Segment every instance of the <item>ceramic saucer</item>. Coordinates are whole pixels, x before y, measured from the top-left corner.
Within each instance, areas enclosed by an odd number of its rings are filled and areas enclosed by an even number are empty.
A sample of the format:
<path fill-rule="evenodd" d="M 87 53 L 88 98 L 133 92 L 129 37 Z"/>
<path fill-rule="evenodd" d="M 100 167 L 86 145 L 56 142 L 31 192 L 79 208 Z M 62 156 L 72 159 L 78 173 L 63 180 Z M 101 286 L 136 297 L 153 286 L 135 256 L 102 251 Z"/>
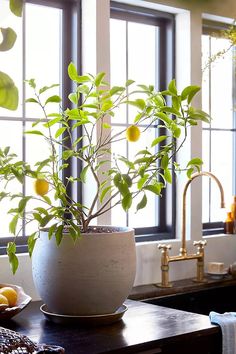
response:
<path fill-rule="evenodd" d="M 53 313 L 47 308 L 46 304 L 43 304 L 40 308 L 41 311 L 47 319 L 55 323 L 64 324 L 72 324 L 95 325 L 93 326 L 100 325 L 108 325 L 115 322 L 119 321 L 123 316 L 126 311 L 127 311 L 128 307 L 124 304 L 118 308 L 116 312 L 109 314 L 98 315 L 84 316 L 68 315 L 64 315 Z"/>
<path fill-rule="evenodd" d="M 224 276 L 228 274 L 228 271 L 226 270 L 222 272 L 210 272 L 206 273 L 210 276 L 212 277 L 210 278 L 216 279 L 220 279 L 224 277 Z"/>

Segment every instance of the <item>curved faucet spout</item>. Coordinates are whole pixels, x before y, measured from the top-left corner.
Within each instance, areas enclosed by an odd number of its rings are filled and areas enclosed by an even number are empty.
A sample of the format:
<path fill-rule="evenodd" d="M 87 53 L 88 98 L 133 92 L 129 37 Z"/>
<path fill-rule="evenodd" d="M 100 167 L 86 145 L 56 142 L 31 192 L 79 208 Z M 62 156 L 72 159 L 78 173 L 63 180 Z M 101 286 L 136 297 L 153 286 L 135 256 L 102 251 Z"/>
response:
<path fill-rule="evenodd" d="M 224 193 L 222 185 L 219 180 L 215 175 L 210 172 L 198 172 L 193 174 L 192 175 L 190 179 L 189 179 L 184 188 L 183 194 L 182 217 L 182 246 L 180 250 L 180 254 L 184 256 L 188 255 L 187 254 L 186 245 L 186 196 L 188 188 L 192 181 L 196 178 L 202 176 L 207 176 L 215 180 L 219 188 L 221 197 L 221 208 L 225 207 L 224 197 Z"/>

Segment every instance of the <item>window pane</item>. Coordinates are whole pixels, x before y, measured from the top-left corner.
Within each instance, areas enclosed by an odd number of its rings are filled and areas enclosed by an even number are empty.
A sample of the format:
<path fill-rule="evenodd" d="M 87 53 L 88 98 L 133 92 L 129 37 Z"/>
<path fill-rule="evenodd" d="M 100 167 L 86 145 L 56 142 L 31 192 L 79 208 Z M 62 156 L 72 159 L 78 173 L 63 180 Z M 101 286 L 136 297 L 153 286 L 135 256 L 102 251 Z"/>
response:
<path fill-rule="evenodd" d="M 130 22 L 128 25 L 128 49 L 129 53 L 128 60 L 128 67 L 129 77 L 135 80 L 139 84 L 149 84 L 147 85 L 155 84 L 155 75 L 157 62 L 156 61 L 157 54 L 156 51 L 156 27 L 149 25 Z"/>
<path fill-rule="evenodd" d="M 11 146 L 11 152 L 17 152 L 19 159 L 22 159 L 22 122 L 12 122 L 0 121 L 0 143 L 1 147 Z M 8 214 L 8 210 L 11 208 L 17 207 L 17 199 L 14 205 L 5 200 L 1 201 L 0 214 L 0 237 L 5 236 L 11 236 L 9 232 L 9 223 L 12 218 L 11 214 Z M 22 186 L 18 181 L 14 180 L 7 185 L 6 191 L 14 193 L 22 193 Z"/>
<path fill-rule="evenodd" d="M 233 100 L 234 93 L 233 90 L 233 48 L 230 48 L 230 44 L 229 40 L 208 35 L 204 35 L 202 39 L 203 63 L 203 68 L 205 68 L 203 72 L 202 97 L 203 109 L 210 113 L 212 118 L 211 125 L 203 124 L 203 152 L 202 152 L 204 164 L 203 169 L 210 171 L 218 177 L 222 184 L 225 192 L 226 208 L 230 208 L 234 188 L 233 181 L 233 175 L 234 144 L 235 134 Z M 219 209 L 220 201 L 220 196 L 215 182 L 203 179 L 203 222 L 215 222 L 224 221 L 226 216 L 226 212 Z M 214 61 L 209 63 L 209 58 L 214 58 L 217 53 L 226 52 L 223 56 L 221 55 Z"/>
<path fill-rule="evenodd" d="M 38 161 L 48 157 L 48 147 L 46 143 L 42 145 L 42 139 L 36 135 L 24 135 L 24 130 L 32 130 L 31 122 L 27 122 L 27 118 L 43 118 L 43 111 L 35 104 L 29 103 L 25 104 L 25 99 L 34 96 L 33 90 L 26 85 L 26 93 L 23 92 L 23 79 L 27 79 L 36 78 L 37 88 L 47 85 L 48 86 L 55 83 L 59 84 L 61 80 L 60 74 L 61 60 L 61 22 L 62 10 L 34 4 L 25 3 L 25 15 L 21 18 L 12 15 L 8 8 L 9 6 L 9 1 L 2 0 L 1 4 L 0 27 L 6 27 L 10 26 L 17 32 L 17 40 L 13 48 L 9 51 L 5 52 L 1 52 L 0 59 L 1 70 L 9 74 L 14 80 L 19 90 L 19 108 L 14 112 L 6 110 L 0 108 L 0 143 L 1 147 L 10 146 L 12 151 L 18 155 L 19 159 L 23 159 L 33 165 Z M 1 203 L 0 216 L 0 236 L 10 236 L 8 229 L 9 222 L 12 216 L 6 213 L 8 209 L 15 206 L 10 203 L 5 202 Z M 9 184 L 10 192 L 24 192 L 27 194 L 33 194 L 33 181 L 26 178 L 25 189 L 24 191 L 21 185 L 14 181 Z M 58 87 L 46 92 L 42 98 L 43 105 L 46 98 L 59 93 Z M 55 108 L 53 104 L 48 104 L 47 107 L 50 112 L 55 112 Z M 33 202 L 29 202 L 28 208 L 38 206 L 37 201 Z M 26 234 L 32 230 L 32 225 L 26 228 Z M 16 198 L 16 207 L 18 202 Z"/>
<path fill-rule="evenodd" d="M 217 131 L 212 133 L 212 163 L 212 170 L 222 183 L 224 189 L 225 195 L 226 207 L 229 208 L 232 201 L 232 185 L 233 181 L 232 178 L 233 174 L 232 167 L 232 155 L 233 147 L 232 138 L 233 132 L 219 132 Z M 219 211 L 220 201 L 219 192 L 217 191 L 218 187 L 214 185 L 214 189 L 212 191 L 212 209 L 211 211 L 212 221 L 222 220 L 222 215 Z M 212 188 L 213 188 L 213 181 L 212 183 Z M 219 218 L 221 214 L 221 218 Z"/>
<path fill-rule="evenodd" d="M 124 15 L 124 20 L 111 19 L 110 24 L 111 32 L 110 36 L 111 64 L 111 81 L 112 85 L 124 85 L 125 81 L 129 79 L 135 80 L 135 84 L 144 84 L 156 86 L 159 75 L 157 70 L 159 66 L 158 52 L 159 28 L 153 25 L 126 20 Z M 132 227 L 142 227 L 157 226 L 158 206 L 157 199 L 154 194 L 148 192 L 148 204 L 145 209 L 139 210 L 136 214 L 136 206 L 143 196 L 139 195 L 133 202 L 133 205 L 126 216 L 121 207 L 116 207 L 112 213 L 112 224 L 127 224 Z M 117 145 L 112 147 L 112 153 L 119 154 L 128 157 L 131 161 L 135 159 L 135 155 L 140 149 L 150 148 L 150 143 L 156 136 L 156 132 L 154 128 L 146 129 L 145 125 L 142 128 L 141 138 L 135 143 L 127 143 L 126 139 Z M 116 127 L 115 130 L 127 128 L 129 124 L 133 124 L 137 112 L 137 108 L 130 106 L 117 113 L 116 118 L 112 118 L 112 125 L 124 124 L 123 127 Z M 135 94 L 131 98 L 135 100 Z M 140 94 L 136 95 L 140 98 Z"/>
<path fill-rule="evenodd" d="M 10 12 L 9 7 L 9 1 L 1 0 L 0 21 L 0 27 L 6 28 L 11 27 L 15 31 L 17 35 L 17 39 L 13 47 L 8 51 L 4 51 L 0 52 L 0 65 L 1 71 L 5 73 L 10 76 L 13 80 L 19 91 L 19 105 L 17 111 L 9 111 L 5 109 L 0 107 L 0 117 L 3 116 L 18 117 L 22 115 L 22 53 L 22 18 L 15 16 Z M 2 41 L 0 33 L 0 43 Z"/>
<path fill-rule="evenodd" d="M 60 36 L 61 10 L 56 9 L 43 6 L 29 4 L 26 8 L 26 79 L 34 78 L 39 88 L 46 85 L 48 86 L 52 84 L 59 84 L 60 74 L 60 62 L 61 58 L 60 51 L 61 41 Z M 28 104 L 26 107 L 26 116 L 35 118 L 36 117 L 42 117 L 42 111 L 35 105 Z M 32 97 L 32 90 L 26 86 L 26 97 Z M 43 19 L 43 27 L 42 24 L 42 17 Z"/>

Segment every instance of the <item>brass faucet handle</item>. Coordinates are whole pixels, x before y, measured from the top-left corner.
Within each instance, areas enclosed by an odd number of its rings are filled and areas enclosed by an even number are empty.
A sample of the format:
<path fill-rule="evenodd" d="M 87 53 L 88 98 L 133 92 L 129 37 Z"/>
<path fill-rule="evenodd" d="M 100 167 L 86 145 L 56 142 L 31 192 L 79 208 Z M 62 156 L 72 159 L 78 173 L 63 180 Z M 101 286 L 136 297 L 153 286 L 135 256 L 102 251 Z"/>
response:
<path fill-rule="evenodd" d="M 165 253 L 168 249 L 169 250 L 173 247 L 169 244 L 170 245 L 162 244 L 158 244 L 158 249 L 160 249 L 164 251 Z"/>
<path fill-rule="evenodd" d="M 193 244 L 194 246 L 198 246 L 199 250 L 205 249 L 204 248 L 205 245 L 206 247 L 207 241 L 206 240 L 202 241 L 202 240 L 198 241 L 194 241 Z"/>

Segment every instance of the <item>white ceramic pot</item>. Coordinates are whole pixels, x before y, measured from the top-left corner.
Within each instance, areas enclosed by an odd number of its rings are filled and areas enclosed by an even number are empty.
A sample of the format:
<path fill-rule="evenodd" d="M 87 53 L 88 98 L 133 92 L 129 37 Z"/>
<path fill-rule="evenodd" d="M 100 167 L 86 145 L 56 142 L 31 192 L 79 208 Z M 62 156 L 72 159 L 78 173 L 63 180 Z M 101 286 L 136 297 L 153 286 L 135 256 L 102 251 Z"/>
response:
<path fill-rule="evenodd" d="M 61 245 L 57 247 L 54 236 L 50 241 L 48 238 L 47 229 L 41 230 L 40 237 L 36 243 L 32 258 L 33 279 L 37 290 L 42 300 L 47 306 L 49 310 L 55 313 L 69 315 L 92 315 L 107 314 L 115 312 L 123 303 L 131 291 L 134 281 L 136 269 L 136 258 L 134 234 L 133 229 L 125 228 L 99 227 L 92 227 L 95 231 L 83 235 L 74 243 L 69 234 L 64 233 Z M 96 232 L 97 228 L 101 232 Z M 102 232 L 104 230 L 110 232 Z"/>

